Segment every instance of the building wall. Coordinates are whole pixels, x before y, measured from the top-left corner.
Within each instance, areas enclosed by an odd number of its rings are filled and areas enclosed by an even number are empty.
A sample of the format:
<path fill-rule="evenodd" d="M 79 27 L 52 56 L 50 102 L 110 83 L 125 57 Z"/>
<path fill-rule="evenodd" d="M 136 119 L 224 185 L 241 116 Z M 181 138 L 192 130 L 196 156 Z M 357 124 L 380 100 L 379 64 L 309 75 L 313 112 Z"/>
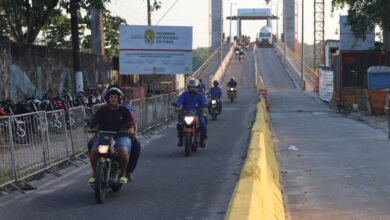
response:
<path fill-rule="evenodd" d="M 9 98 L 14 101 L 19 101 L 30 96 L 40 97 L 50 90 L 55 94 L 62 93 L 64 89 L 68 89 L 75 91 L 75 80 L 73 68 L 73 55 L 71 50 L 65 50 L 53 49 L 41 46 L 0 41 L 0 101 Z M 96 88 L 98 84 L 103 84 L 110 83 L 111 69 L 112 64 L 108 58 L 103 56 L 81 53 L 81 60 L 84 82 L 84 89 Z"/>

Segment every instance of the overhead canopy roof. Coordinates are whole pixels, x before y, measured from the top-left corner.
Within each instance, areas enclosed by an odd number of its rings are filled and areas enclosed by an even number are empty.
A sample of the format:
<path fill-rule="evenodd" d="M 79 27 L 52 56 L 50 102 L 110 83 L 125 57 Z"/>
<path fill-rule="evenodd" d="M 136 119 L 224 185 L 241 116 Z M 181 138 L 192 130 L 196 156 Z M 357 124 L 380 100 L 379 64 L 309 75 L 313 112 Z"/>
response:
<path fill-rule="evenodd" d="M 227 17 L 228 20 L 237 20 L 238 18 L 241 20 L 253 20 L 270 19 L 274 19 L 278 17 L 272 15 L 271 13 L 271 9 L 269 8 L 259 8 L 257 9 L 238 9 L 237 12 L 237 16 Z"/>

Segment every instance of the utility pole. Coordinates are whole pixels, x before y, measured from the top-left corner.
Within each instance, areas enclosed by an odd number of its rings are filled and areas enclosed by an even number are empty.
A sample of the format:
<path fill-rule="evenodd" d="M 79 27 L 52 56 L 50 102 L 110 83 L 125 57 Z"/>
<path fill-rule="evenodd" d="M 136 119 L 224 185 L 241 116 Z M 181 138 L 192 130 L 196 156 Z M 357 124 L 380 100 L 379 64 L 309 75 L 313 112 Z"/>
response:
<path fill-rule="evenodd" d="M 71 18 L 71 28 L 72 36 L 73 56 L 73 61 L 75 77 L 76 87 L 76 92 L 79 92 L 84 90 L 83 85 L 83 74 L 81 68 L 81 60 L 80 53 L 78 25 L 78 9 L 79 7 L 78 0 L 70 0 Z"/>
<path fill-rule="evenodd" d="M 100 0 L 100 2 L 96 2 L 91 8 L 91 42 L 92 40 L 91 50 L 92 54 L 103 55 L 104 55 L 104 40 L 103 25 L 103 21 L 102 10 L 103 4 Z"/>
<path fill-rule="evenodd" d="M 150 27 L 151 23 L 151 9 L 150 0 L 147 0 L 147 14 L 148 24 Z"/>
<path fill-rule="evenodd" d="M 301 83 L 301 87 L 304 91 L 305 87 L 304 82 L 304 0 L 302 0 L 302 25 L 301 42 Z"/>
<path fill-rule="evenodd" d="M 220 22 L 220 26 L 221 30 L 220 35 L 221 40 L 220 41 L 220 61 L 221 73 L 222 75 L 223 67 L 222 69 L 223 61 L 223 1 L 221 0 L 220 6 L 221 6 Z"/>

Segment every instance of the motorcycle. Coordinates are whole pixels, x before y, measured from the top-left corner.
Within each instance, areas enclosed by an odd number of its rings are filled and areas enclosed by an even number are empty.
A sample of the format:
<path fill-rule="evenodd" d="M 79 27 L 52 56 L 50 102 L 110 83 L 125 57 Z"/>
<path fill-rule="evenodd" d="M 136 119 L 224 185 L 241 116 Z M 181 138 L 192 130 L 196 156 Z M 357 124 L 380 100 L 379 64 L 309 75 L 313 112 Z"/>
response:
<path fill-rule="evenodd" d="M 240 55 L 239 56 L 239 61 L 241 64 L 244 59 L 244 55 L 242 54 Z"/>
<path fill-rule="evenodd" d="M 23 144 L 27 143 L 28 139 L 27 133 L 26 130 L 26 122 L 22 121 L 23 120 L 18 120 L 14 117 L 10 117 L 9 120 L 6 118 L 2 118 L 0 121 L 0 128 L 5 130 L 7 129 L 8 130 L 10 125 L 11 126 L 13 135 L 12 134 L 13 140 L 14 142 L 18 144 Z M 5 102 L 1 102 L 0 113 L 0 117 L 3 116 L 15 116 L 14 112 L 12 109 L 12 103 L 9 101 Z"/>
<path fill-rule="evenodd" d="M 98 146 L 97 144 L 98 156 L 97 154 L 98 160 L 96 165 L 95 176 L 95 182 L 92 187 L 94 190 L 95 198 L 98 203 L 102 203 L 106 195 L 106 189 L 111 188 L 113 192 L 118 192 L 121 188 L 122 184 L 119 183 L 119 180 L 121 173 L 120 165 L 117 159 L 118 154 L 115 150 L 114 145 L 115 145 L 114 136 L 118 133 L 114 132 L 104 131 L 99 131 L 98 136 Z"/>
<path fill-rule="evenodd" d="M 49 125 L 50 131 L 56 134 L 61 134 L 65 132 L 64 126 L 59 112 L 54 112 L 56 113 L 51 112 L 50 114 L 47 114 L 47 120 Z M 49 111 L 55 111 L 54 105 L 51 103 L 49 99 L 45 99 L 42 101 L 41 108 L 42 110 Z"/>
<path fill-rule="evenodd" d="M 196 152 L 198 147 L 199 147 L 200 141 L 200 130 L 199 126 L 200 124 L 199 119 L 196 113 L 196 109 L 191 111 L 182 111 L 181 116 L 181 122 L 183 126 L 183 137 L 185 153 L 186 156 L 190 156 L 192 152 Z"/>
<path fill-rule="evenodd" d="M 217 99 L 213 98 L 212 98 L 210 102 L 210 114 L 212 118 L 212 120 L 216 120 L 217 118 L 218 113 L 219 115 L 218 107 L 219 103 Z"/>
<path fill-rule="evenodd" d="M 231 103 L 233 103 L 235 98 L 237 98 L 237 89 L 232 87 L 231 87 L 229 88 L 228 88 L 227 92 L 227 96 L 230 100 Z"/>

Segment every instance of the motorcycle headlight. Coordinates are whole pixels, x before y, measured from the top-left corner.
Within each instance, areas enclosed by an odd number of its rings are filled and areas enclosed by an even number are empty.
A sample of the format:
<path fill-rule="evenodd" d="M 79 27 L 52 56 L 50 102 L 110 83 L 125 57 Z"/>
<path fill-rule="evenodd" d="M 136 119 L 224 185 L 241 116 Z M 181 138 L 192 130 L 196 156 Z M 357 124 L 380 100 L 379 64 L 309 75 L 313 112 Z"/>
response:
<path fill-rule="evenodd" d="M 99 145 L 98 148 L 98 152 L 101 154 L 107 154 L 109 149 L 109 145 Z"/>
<path fill-rule="evenodd" d="M 212 104 L 214 105 L 218 102 L 216 100 L 212 100 L 211 103 Z"/>
<path fill-rule="evenodd" d="M 230 91 L 234 91 L 234 88 L 230 88 Z"/>
<path fill-rule="evenodd" d="M 194 120 L 194 116 L 186 116 L 185 115 L 184 120 L 187 125 L 191 125 L 192 124 Z"/>

